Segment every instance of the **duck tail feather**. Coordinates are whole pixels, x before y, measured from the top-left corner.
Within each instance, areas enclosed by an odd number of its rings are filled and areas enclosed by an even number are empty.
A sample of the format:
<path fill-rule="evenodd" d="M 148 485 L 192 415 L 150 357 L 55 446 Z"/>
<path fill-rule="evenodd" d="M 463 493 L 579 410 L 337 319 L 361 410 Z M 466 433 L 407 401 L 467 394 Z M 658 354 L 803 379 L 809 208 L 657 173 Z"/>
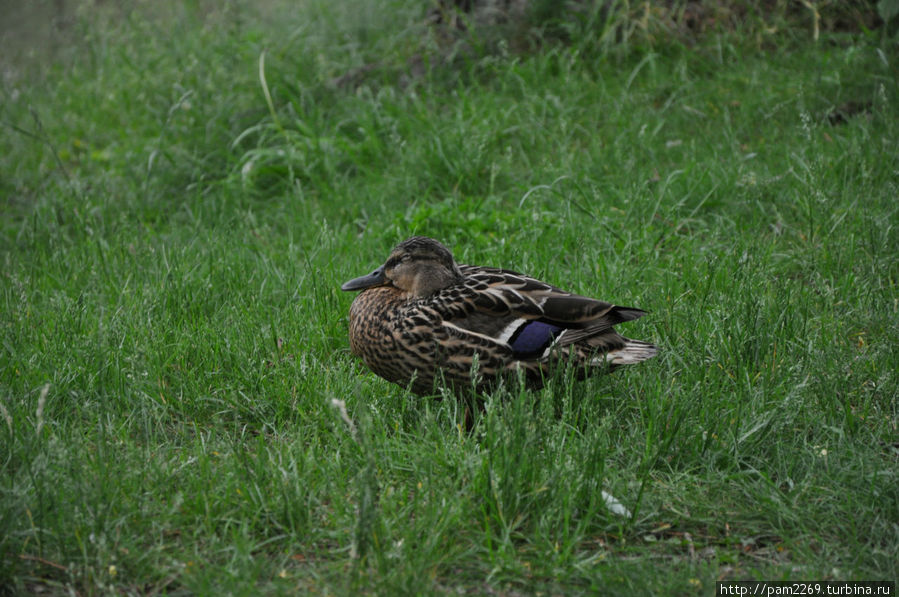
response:
<path fill-rule="evenodd" d="M 637 319 L 647 314 L 647 312 L 643 310 L 635 308 L 623 307 L 616 306 L 613 310 L 615 317 L 614 323 L 618 323 L 630 321 Z"/>
<path fill-rule="evenodd" d="M 624 365 L 635 364 L 649 359 L 655 356 L 659 349 L 651 343 L 625 338 L 625 345 L 621 348 L 611 351 L 606 354 L 606 361 L 613 365 Z"/>

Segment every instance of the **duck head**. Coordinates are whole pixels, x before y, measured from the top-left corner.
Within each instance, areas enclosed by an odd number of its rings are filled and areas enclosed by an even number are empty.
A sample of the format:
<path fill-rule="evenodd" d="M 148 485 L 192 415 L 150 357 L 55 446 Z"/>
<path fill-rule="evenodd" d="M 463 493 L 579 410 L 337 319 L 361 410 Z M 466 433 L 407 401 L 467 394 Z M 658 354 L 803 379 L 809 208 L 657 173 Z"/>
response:
<path fill-rule="evenodd" d="M 340 288 L 345 291 L 356 291 L 378 286 L 393 286 L 409 296 L 418 298 L 425 297 L 462 280 L 463 276 L 450 251 L 438 241 L 427 237 L 417 236 L 406 240 L 396 246 L 384 264 L 368 275 L 353 279 L 343 284 Z"/>

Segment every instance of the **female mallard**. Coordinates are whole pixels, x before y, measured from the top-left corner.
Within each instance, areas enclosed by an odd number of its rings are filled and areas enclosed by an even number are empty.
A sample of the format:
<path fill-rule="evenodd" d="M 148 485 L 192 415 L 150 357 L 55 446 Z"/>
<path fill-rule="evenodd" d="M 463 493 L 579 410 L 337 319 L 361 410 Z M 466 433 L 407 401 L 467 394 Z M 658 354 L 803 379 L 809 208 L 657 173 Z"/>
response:
<path fill-rule="evenodd" d="M 448 248 L 432 238 L 415 236 L 396 246 L 385 263 L 372 273 L 346 282 L 340 289 L 347 291 L 362 290 L 350 308 L 350 347 L 374 373 L 387 380 L 410 388 L 417 394 L 433 393 L 436 374 L 458 390 L 472 387 L 471 369 L 477 358 L 477 390 L 488 388 L 503 373 L 522 369 L 529 387 L 540 388 L 553 362 L 573 360 L 581 377 L 619 365 L 638 363 L 654 356 L 658 350 L 652 344 L 619 336 L 612 325 L 640 318 L 645 312 L 573 294 L 510 270 L 457 264 Z"/>

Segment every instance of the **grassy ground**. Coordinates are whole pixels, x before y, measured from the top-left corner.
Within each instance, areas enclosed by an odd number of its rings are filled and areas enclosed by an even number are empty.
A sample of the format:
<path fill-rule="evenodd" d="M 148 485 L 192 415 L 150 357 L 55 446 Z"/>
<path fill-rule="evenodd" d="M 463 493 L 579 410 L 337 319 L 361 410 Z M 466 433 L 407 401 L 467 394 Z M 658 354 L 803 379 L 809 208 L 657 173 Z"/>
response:
<path fill-rule="evenodd" d="M 7 63 L 0 120 L 0 301 L 0 592 L 289 594 L 295 591 L 524 594 L 643 593 L 710 594 L 717 579 L 888 579 L 899 578 L 899 343 L 899 101 L 896 50 L 877 35 L 756 38 L 709 34 L 696 44 L 633 44 L 615 51 L 578 43 L 507 55 L 504 44 L 453 54 L 422 29 L 416 3 L 348 3 L 258 10 L 236 3 L 210 13 L 198 2 L 162 15 L 76 13 L 63 34 L 76 41 L 41 61 Z M 578 384 L 562 375 L 540 393 L 508 389 L 486 398 L 486 412 L 465 432 L 458 403 L 417 398 L 367 372 L 348 351 L 346 315 L 352 298 L 337 287 L 381 262 L 393 244 L 414 233 L 434 236 L 452 247 L 460 261 L 515 268 L 581 293 L 652 311 L 622 331 L 661 346 L 660 356 L 635 368 Z M 634 514 L 628 519 L 606 511 L 602 488 L 619 498 Z M 352 431 L 331 400 L 344 400 Z"/>

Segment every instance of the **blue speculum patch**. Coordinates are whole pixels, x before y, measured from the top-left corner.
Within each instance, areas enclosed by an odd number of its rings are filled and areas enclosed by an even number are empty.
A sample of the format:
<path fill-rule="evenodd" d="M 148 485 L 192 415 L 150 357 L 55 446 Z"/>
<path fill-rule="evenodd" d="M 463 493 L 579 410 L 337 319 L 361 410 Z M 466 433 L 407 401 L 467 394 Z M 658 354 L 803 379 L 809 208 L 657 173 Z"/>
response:
<path fill-rule="evenodd" d="M 510 343 L 516 356 L 522 356 L 535 354 L 543 351 L 564 328 L 538 321 L 530 321 L 519 328 L 513 336 Z"/>

